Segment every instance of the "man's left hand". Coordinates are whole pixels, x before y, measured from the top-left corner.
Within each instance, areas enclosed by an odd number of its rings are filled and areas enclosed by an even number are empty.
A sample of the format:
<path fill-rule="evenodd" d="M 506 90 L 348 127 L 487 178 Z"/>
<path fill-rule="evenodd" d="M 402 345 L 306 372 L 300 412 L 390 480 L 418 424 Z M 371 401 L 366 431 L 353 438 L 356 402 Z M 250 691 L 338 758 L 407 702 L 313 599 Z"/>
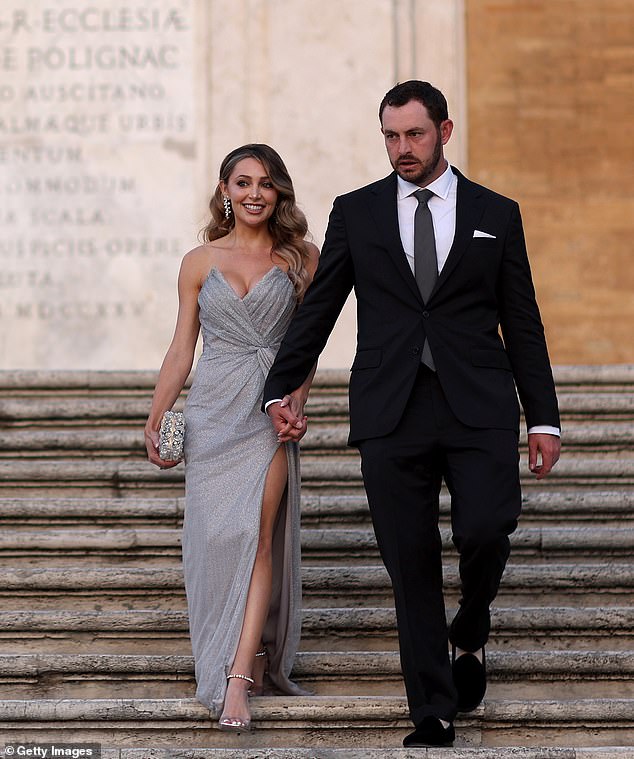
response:
<path fill-rule="evenodd" d="M 559 436 L 546 433 L 536 433 L 528 433 L 529 465 L 530 471 L 536 475 L 536 479 L 540 480 L 546 477 L 559 459 L 561 447 L 561 441 Z M 538 463 L 541 457 L 541 463 Z"/>

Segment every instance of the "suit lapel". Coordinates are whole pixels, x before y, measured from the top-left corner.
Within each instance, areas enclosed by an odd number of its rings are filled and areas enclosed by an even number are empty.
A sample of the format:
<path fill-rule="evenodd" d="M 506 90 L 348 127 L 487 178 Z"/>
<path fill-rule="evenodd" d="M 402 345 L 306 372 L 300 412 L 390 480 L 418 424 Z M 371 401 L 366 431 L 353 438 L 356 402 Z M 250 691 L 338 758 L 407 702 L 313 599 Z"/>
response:
<path fill-rule="evenodd" d="M 459 262 L 473 237 L 473 232 L 476 228 L 485 208 L 485 201 L 479 186 L 467 179 L 456 169 L 452 167 L 453 172 L 458 176 L 456 207 L 456 227 L 453 242 L 449 254 L 430 297 L 430 301 L 445 283 Z"/>
<path fill-rule="evenodd" d="M 408 263 L 401 241 L 398 223 L 397 200 L 397 184 L 396 175 L 394 171 L 391 175 L 373 185 L 371 190 L 370 207 L 371 213 L 384 239 L 386 250 L 409 288 L 418 299 L 422 301 L 415 278 Z"/>

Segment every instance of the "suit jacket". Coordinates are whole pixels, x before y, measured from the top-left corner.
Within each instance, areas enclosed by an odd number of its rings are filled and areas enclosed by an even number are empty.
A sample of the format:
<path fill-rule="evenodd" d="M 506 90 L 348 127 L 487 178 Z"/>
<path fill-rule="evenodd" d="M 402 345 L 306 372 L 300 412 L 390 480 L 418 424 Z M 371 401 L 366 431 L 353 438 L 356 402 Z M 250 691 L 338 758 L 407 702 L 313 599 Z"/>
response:
<path fill-rule="evenodd" d="M 462 423 L 475 427 L 519 429 L 517 388 L 528 426 L 543 425 L 560 426 L 557 401 L 542 323 L 535 297 L 518 203 L 468 180 L 452 167 L 458 178 L 455 235 L 450 253 L 427 303 L 423 302 L 402 246 L 398 227 L 396 174 L 335 199 L 316 276 L 283 341 L 264 388 L 264 400 L 279 398 L 301 385 L 319 356 L 352 287 L 357 301 L 357 351 L 351 370 L 350 390 L 350 444 L 391 433 L 401 419 L 418 370 L 425 337 L 429 340 L 439 379 L 452 411 Z M 475 229 L 489 233 L 492 237 L 473 237 Z"/>

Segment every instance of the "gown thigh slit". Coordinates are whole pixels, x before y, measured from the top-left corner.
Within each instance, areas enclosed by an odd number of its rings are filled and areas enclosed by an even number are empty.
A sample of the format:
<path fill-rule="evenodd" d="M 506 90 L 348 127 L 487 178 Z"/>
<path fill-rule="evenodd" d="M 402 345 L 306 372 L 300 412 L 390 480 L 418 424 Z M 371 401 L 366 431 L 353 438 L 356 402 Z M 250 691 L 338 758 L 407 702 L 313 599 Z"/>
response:
<path fill-rule="evenodd" d="M 216 715 L 221 710 L 226 688 L 226 677 L 237 651 L 259 538 L 262 501 L 266 477 L 273 458 L 280 444 L 267 416 L 261 410 L 261 398 L 265 379 L 296 307 L 294 289 L 285 272 L 274 266 L 243 299 L 238 297 L 218 270 L 212 268 L 199 294 L 203 349 L 185 405 L 185 509 L 183 529 L 183 565 L 197 686 L 196 697 Z M 287 486 L 276 516 L 273 534 L 273 582 L 271 602 L 262 637 L 268 653 L 269 680 L 283 694 L 299 695 L 305 692 L 289 678 L 300 637 L 301 596 L 299 524 L 299 446 L 295 443 L 285 443 L 288 466 Z"/>

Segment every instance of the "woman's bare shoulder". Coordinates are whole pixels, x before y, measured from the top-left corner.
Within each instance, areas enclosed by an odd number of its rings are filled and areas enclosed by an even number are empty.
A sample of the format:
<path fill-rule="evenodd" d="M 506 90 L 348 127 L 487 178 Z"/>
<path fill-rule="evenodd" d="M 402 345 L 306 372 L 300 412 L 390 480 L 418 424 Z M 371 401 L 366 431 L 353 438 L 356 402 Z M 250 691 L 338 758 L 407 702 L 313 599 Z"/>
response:
<path fill-rule="evenodd" d="M 227 249 L 226 243 L 223 242 L 223 237 L 217 240 L 206 242 L 198 246 L 187 252 L 183 258 L 183 261 L 187 260 L 190 263 L 194 264 L 214 262 L 218 254 Z"/>
<path fill-rule="evenodd" d="M 209 257 L 212 253 L 212 244 L 207 242 L 200 245 L 188 251 L 183 257 L 183 262 L 187 261 L 189 263 L 197 262 Z"/>
<path fill-rule="evenodd" d="M 181 275 L 189 279 L 195 280 L 199 282 L 202 282 L 213 265 L 214 259 L 213 246 L 209 243 L 205 243 L 188 251 L 183 257 L 181 264 Z"/>

